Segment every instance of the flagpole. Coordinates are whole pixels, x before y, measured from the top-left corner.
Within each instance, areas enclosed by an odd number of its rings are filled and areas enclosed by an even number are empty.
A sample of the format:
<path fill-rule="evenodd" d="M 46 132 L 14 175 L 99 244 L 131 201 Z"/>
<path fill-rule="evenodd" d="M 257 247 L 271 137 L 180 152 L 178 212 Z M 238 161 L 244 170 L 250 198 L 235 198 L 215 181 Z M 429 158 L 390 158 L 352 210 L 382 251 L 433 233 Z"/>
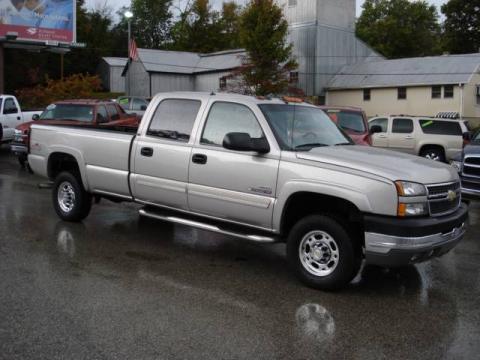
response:
<path fill-rule="evenodd" d="M 133 13 L 129 10 L 127 10 L 124 14 L 125 18 L 127 19 L 128 27 L 128 53 L 127 51 L 128 56 L 127 58 L 128 72 L 126 82 L 126 88 L 127 96 L 131 96 L 131 84 L 130 77 L 131 63 L 130 59 L 131 43 L 131 18 L 133 17 Z"/>

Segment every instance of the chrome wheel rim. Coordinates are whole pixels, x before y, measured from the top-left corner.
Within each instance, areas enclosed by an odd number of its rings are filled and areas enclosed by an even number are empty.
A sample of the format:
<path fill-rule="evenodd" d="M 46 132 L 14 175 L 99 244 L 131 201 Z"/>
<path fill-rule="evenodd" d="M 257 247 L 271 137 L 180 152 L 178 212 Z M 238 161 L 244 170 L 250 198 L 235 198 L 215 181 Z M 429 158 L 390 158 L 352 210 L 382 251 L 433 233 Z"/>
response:
<path fill-rule="evenodd" d="M 70 182 L 64 181 L 66 182 L 62 182 L 58 188 L 57 196 L 59 207 L 60 205 L 61 210 L 67 213 L 71 211 L 74 207 L 75 203 L 75 192 L 73 187 Z"/>
<path fill-rule="evenodd" d="M 431 152 L 433 153 L 427 153 L 425 156 L 425 158 L 435 161 L 440 161 L 440 157 L 437 153 Z"/>
<path fill-rule="evenodd" d="M 302 239 L 299 246 L 299 255 L 303 268 L 313 275 L 322 277 L 330 275 L 336 268 L 339 262 L 340 257 L 338 245 L 332 236 L 323 231 L 317 230 L 307 233 Z"/>

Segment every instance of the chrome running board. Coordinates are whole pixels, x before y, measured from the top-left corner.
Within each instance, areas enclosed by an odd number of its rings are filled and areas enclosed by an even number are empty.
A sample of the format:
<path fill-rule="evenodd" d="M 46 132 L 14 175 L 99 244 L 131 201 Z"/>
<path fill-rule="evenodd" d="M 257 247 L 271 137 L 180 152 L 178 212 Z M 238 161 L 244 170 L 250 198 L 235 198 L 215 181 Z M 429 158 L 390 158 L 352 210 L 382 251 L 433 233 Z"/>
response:
<path fill-rule="evenodd" d="M 200 229 L 214 232 L 247 240 L 262 243 L 272 243 L 280 241 L 277 236 L 262 232 L 258 230 L 260 234 L 249 233 L 255 231 L 250 229 L 232 225 L 225 223 L 213 222 L 209 223 L 201 221 L 199 217 L 194 218 L 186 217 L 180 217 L 181 214 L 173 214 L 173 212 L 169 213 L 164 211 L 152 211 L 144 209 L 140 209 L 139 214 L 146 217 L 178 224 L 189 226 Z"/>

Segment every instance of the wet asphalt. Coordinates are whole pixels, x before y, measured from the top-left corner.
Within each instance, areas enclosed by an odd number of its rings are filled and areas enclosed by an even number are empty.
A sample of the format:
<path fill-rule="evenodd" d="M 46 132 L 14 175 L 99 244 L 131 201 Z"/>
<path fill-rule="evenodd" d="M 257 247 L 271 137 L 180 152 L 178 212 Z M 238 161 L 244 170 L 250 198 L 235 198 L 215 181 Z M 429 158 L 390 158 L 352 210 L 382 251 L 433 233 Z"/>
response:
<path fill-rule="evenodd" d="M 452 252 L 428 263 L 396 270 L 365 267 L 351 285 L 341 293 L 327 293 L 303 287 L 288 271 L 283 244 L 259 245 L 198 230 L 139 218 L 137 205 L 100 202 L 83 223 L 75 224 L 59 221 L 52 207 L 50 190 L 37 188 L 44 180 L 21 170 L 4 145 L 0 150 L 0 359 L 427 359 L 478 359 L 480 355 L 480 203 L 470 204 L 470 225 L 466 239 Z"/>

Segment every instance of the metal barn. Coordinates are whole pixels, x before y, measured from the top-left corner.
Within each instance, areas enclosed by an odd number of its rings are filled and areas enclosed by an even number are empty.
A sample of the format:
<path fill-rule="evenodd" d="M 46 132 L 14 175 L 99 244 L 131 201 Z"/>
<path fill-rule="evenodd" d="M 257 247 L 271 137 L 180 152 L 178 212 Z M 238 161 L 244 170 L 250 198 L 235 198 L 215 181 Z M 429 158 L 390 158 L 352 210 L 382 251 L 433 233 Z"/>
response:
<path fill-rule="evenodd" d="M 113 57 L 103 57 L 98 67 L 97 73 L 100 77 L 102 81 L 102 86 L 107 90 L 111 92 L 116 92 L 121 93 L 125 92 L 125 79 L 122 75 L 123 70 L 127 62 L 127 58 Z"/>

